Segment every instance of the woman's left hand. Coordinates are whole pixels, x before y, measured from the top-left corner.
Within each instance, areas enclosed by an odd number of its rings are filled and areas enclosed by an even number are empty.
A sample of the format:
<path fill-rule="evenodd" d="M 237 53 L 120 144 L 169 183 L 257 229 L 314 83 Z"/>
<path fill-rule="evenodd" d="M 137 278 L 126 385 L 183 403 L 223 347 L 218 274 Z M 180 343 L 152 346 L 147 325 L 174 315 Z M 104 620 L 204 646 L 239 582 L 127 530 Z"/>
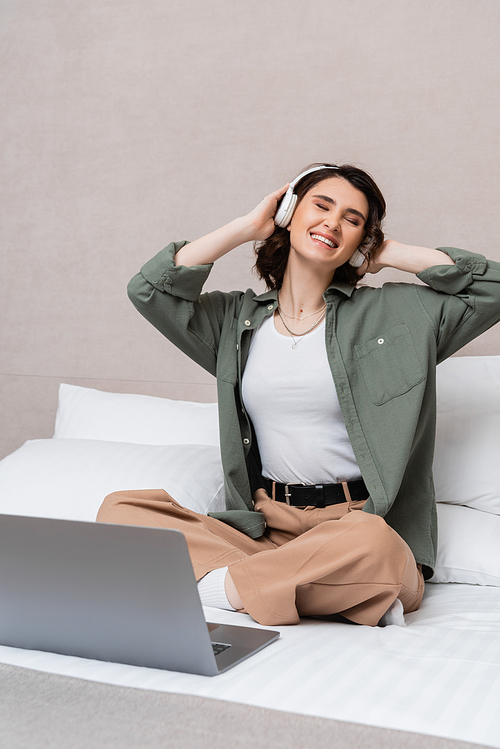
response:
<path fill-rule="evenodd" d="M 375 254 L 370 260 L 366 260 L 357 270 L 359 276 L 368 273 L 373 274 L 377 273 L 385 267 L 390 266 L 390 255 L 394 256 L 397 252 L 397 246 L 403 246 L 393 240 L 385 240 Z M 385 262 L 389 259 L 389 263 Z"/>
<path fill-rule="evenodd" d="M 390 239 L 383 242 L 375 256 L 363 263 L 358 270 L 359 275 L 366 273 L 377 273 L 384 268 L 392 268 L 416 274 L 430 267 L 440 265 L 454 265 L 453 260 L 446 254 L 439 250 L 419 246 L 407 245 Z"/>

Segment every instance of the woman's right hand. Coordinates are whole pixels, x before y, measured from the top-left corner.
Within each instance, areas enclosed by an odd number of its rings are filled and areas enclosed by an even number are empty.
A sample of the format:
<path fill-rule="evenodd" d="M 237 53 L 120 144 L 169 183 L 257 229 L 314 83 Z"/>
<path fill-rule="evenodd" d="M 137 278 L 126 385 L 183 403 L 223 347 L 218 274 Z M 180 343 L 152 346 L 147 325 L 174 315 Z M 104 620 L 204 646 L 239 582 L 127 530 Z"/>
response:
<path fill-rule="evenodd" d="M 266 240 L 275 230 L 274 218 L 279 201 L 288 188 L 288 183 L 266 197 L 249 213 L 186 245 L 179 250 L 175 257 L 175 264 L 188 266 L 201 265 L 212 263 L 235 248 L 247 242 Z"/>
<path fill-rule="evenodd" d="M 262 241 L 271 236 L 275 229 L 274 217 L 277 211 L 279 202 L 289 187 L 289 182 L 282 187 L 267 196 L 249 213 L 243 218 L 248 222 L 249 228 L 253 241 Z"/>

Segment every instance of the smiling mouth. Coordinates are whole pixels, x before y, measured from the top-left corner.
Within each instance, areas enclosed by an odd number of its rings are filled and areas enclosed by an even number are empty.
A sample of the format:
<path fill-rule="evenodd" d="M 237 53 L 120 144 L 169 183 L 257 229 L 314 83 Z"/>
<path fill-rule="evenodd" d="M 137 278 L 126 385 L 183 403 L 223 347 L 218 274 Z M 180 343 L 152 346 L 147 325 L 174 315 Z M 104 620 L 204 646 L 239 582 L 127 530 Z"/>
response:
<path fill-rule="evenodd" d="M 331 240 L 321 235 L 312 233 L 311 235 L 310 235 L 312 239 L 317 240 L 322 242 L 328 246 L 333 249 L 336 249 L 339 245 L 332 240 Z"/>

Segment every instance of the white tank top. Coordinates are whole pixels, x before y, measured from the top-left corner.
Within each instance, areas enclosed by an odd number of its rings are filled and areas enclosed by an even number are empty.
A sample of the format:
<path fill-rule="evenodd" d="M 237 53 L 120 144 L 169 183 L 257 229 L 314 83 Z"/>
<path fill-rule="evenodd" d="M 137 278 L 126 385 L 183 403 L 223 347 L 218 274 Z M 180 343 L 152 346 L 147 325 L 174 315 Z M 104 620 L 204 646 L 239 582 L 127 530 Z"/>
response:
<path fill-rule="evenodd" d="M 327 358 L 324 322 L 315 330 L 301 338 L 296 349 L 292 349 L 293 339 L 277 332 L 272 315 L 254 332 L 242 382 L 243 402 L 255 429 L 265 477 L 283 483 L 327 484 L 359 479 L 361 475 L 348 437 Z"/>

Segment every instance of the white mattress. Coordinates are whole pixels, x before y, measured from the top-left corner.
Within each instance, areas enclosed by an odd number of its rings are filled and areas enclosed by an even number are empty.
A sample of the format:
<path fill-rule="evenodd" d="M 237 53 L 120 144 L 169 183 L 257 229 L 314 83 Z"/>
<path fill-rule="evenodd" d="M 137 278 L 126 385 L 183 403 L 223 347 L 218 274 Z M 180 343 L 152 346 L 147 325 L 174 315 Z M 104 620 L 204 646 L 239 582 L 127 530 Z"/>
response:
<path fill-rule="evenodd" d="M 407 627 L 374 628 L 307 620 L 297 626 L 280 628 L 280 640 L 228 672 L 213 678 L 94 661 L 53 654 L 0 647 L 0 661 L 37 670 L 130 687 L 202 696 L 298 713 L 434 735 L 500 747 L 500 588 L 494 587 L 450 584 L 428 585 L 421 610 L 406 617 Z M 249 616 L 206 608 L 207 620 L 253 625 Z"/>

